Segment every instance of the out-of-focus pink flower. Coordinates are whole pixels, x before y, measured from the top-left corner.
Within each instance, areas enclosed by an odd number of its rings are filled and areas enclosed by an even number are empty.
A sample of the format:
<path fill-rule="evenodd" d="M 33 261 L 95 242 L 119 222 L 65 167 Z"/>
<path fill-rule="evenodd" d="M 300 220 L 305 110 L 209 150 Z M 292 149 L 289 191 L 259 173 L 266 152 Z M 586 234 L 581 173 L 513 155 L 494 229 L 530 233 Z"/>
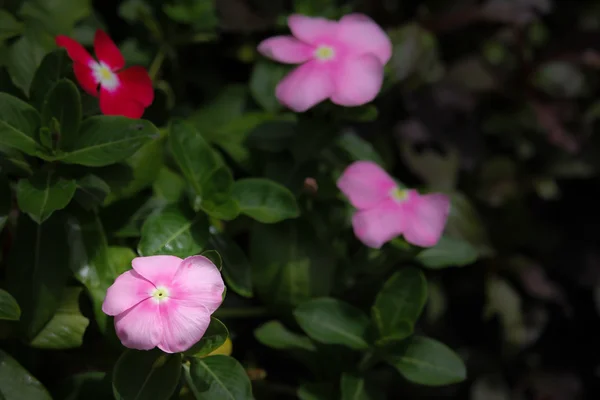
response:
<path fill-rule="evenodd" d="M 367 161 L 357 161 L 347 168 L 337 182 L 337 186 L 348 198 L 350 202 L 357 210 L 352 219 L 354 231 L 357 237 L 366 245 L 373 248 L 380 248 L 383 244 L 397 236 L 403 235 L 406 241 L 417 246 L 426 247 L 434 246 L 438 241 L 446 223 L 450 208 L 450 200 L 445 194 L 433 194 L 421 195 L 415 190 L 401 190 L 395 181 L 376 163 Z"/>
<path fill-rule="evenodd" d="M 108 289 L 102 308 L 103 312 L 111 316 L 115 316 L 115 326 L 117 335 L 125 347 L 141 350 L 148 350 L 157 347 L 168 353 L 178 353 L 188 349 L 202 338 L 210 322 L 210 315 L 221 305 L 224 285 L 220 272 L 208 258 L 201 256 L 192 256 L 183 260 L 174 256 L 149 256 L 135 258 L 132 262 L 133 269 L 120 275 Z"/>
<path fill-rule="evenodd" d="M 351 14 L 343 17 L 339 22 L 317 17 L 309 17 L 301 15 L 293 15 L 288 18 L 288 24 L 294 36 L 278 36 L 267 39 L 260 43 L 258 50 L 265 56 L 283 63 L 302 64 L 294 70 L 279 83 L 276 89 L 276 95 L 280 102 L 296 112 L 303 112 L 320 102 L 329 98 L 332 102 L 344 106 L 358 106 L 372 101 L 381 89 L 384 73 L 384 65 L 391 59 L 392 45 L 388 36 L 372 19 L 362 14 Z"/>
<path fill-rule="evenodd" d="M 56 44 L 66 49 L 69 56 L 73 62 L 74 74 L 82 88 L 91 95 L 100 98 L 100 109 L 104 115 L 121 115 L 131 118 L 140 118 L 143 114 L 145 109 L 153 102 L 154 94 L 152 82 L 147 71 L 143 67 L 135 66 L 122 70 L 125 65 L 125 60 L 118 48 L 106 33 L 97 29 L 94 40 L 94 49 L 98 62 L 88 53 L 82 45 L 67 36 L 62 35 L 56 36 Z"/>

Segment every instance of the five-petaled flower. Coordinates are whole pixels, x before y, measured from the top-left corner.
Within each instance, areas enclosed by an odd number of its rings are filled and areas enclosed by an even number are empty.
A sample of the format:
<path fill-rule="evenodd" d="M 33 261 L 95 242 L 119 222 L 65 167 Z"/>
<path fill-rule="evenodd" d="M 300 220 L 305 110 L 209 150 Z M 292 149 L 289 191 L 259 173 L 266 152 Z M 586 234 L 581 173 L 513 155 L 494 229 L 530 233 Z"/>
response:
<path fill-rule="evenodd" d="M 117 335 L 124 346 L 135 349 L 148 350 L 157 347 L 168 353 L 177 353 L 187 350 L 202 338 L 210 322 L 210 315 L 221 305 L 224 285 L 220 272 L 208 258 L 201 256 L 192 256 L 183 260 L 177 257 L 162 255 L 135 258 L 132 262 L 133 269 L 120 275 L 108 289 L 102 308 L 103 312 L 115 317 L 115 326 Z"/>
<path fill-rule="evenodd" d="M 73 62 L 74 73 L 79 83 L 86 92 L 100 99 L 100 109 L 104 115 L 121 115 L 132 118 L 139 118 L 143 115 L 145 108 L 151 104 L 154 98 L 154 94 L 152 82 L 147 72 L 143 67 L 135 66 L 123 70 L 125 63 L 124 57 L 109 36 L 103 30 L 97 30 L 94 39 L 94 49 L 98 62 L 88 53 L 82 45 L 67 36 L 61 35 L 56 37 L 57 45 L 66 49 Z"/>
<path fill-rule="evenodd" d="M 344 106 L 358 106 L 372 101 L 380 91 L 383 82 L 384 66 L 391 58 L 392 45 L 388 36 L 372 19 L 362 14 L 352 14 L 344 16 L 339 22 L 319 17 L 310 17 L 299 15 L 291 15 L 287 21 L 293 36 L 278 36 L 267 39 L 260 43 L 257 50 L 267 57 L 283 63 L 294 64 L 303 63 L 281 81 L 276 88 L 276 95 L 280 102 L 296 112 L 303 112 L 320 102 L 329 98 L 334 103 Z"/>
<path fill-rule="evenodd" d="M 450 209 L 450 201 L 447 195 L 438 193 L 421 195 L 415 190 L 406 190 L 400 189 L 397 183 L 376 163 L 368 161 L 357 161 L 347 168 L 337 182 L 337 186 L 348 198 L 350 202 L 357 210 L 352 219 L 355 235 L 366 245 L 375 248 L 379 248 L 385 243 L 397 236 L 403 235 L 406 241 L 412 244 L 423 247 L 430 247 L 436 245 L 445 226 Z"/>

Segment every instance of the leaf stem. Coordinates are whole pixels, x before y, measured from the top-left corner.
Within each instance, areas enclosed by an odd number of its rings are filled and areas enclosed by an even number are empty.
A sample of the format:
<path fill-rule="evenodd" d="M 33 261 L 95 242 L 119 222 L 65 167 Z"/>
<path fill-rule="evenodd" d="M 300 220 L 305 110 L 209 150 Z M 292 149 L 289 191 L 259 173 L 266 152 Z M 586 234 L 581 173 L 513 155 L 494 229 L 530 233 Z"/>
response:
<path fill-rule="evenodd" d="M 166 55 L 166 53 L 164 47 L 161 47 L 155 57 L 150 66 L 149 71 L 149 75 L 153 82 L 154 80 L 155 82 L 158 72 L 159 72 Z"/>

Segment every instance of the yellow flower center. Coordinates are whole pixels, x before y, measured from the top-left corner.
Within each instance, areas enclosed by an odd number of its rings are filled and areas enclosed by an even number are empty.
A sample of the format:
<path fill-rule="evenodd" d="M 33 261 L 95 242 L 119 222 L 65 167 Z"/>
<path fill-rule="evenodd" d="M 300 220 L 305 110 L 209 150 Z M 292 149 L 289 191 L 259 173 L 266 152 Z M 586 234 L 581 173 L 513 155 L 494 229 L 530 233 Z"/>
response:
<path fill-rule="evenodd" d="M 408 191 L 400 189 L 401 188 L 395 187 L 390 193 L 391 197 L 397 202 L 401 202 L 407 199 L 408 197 Z"/>
<path fill-rule="evenodd" d="M 325 61 L 330 60 L 335 56 L 335 52 L 333 48 L 329 46 L 328 46 L 323 45 L 318 47 L 315 51 L 315 57 L 320 60 Z"/>
<path fill-rule="evenodd" d="M 162 301 L 166 300 L 169 296 L 169 292 L 167 288 L 162 287 L 158 287 L 152 291 L 151 295 L 155 301 Z"/>
<path fill-rule="evenodd" d="M 101 79 L 102 80 L 110 80 L 113 76 L 113 74 L 111 70 L 104 66 L 99 68 L 98 72 Z"/>

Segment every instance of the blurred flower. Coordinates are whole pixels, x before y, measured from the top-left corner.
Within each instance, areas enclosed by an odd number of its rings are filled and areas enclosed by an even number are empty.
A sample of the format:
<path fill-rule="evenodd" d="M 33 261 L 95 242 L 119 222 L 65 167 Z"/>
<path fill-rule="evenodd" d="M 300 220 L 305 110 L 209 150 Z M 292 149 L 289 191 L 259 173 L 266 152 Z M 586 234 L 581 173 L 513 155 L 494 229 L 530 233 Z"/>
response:
<path fill-rule="evenodd" d="M 210 323 L 210 315 L 221 305 L 224 284 L 218 268 L 207 258 L 202 256 L 189 257 L 183 260 L 174 256 L 150 256 L 135 258 L 132 262 L 133 269 L 120 275 L 108 289 L 102 308 L 103 312 L 115 317 L 115 326 L 117 335 L 125 347 L 141 350 L 148 350 L 157 347 L 168 353 L 184 352 L 201 339 Z"/>
<path fill-rule="evenodd" d="M 346 15 L 338 22 L 318 17 L 310 17 L 296 14 L 289 17 L 288 24 L 294 36 L 278 36 L 267 39 L 260 43 L 258 50 L 265 56 L 283 63 L 294 64 L 303 64 L 294 70 L 277 85 L 276 95 L 280 102 L 296 112 L 302 112 L 327 99 L 341 106 L 358 106 L 372 101 L 381 89 L 384 73 L 384 65 L 391 59 L 392 45 L 388 36 L 375 22 L 365 15 L 359 14 Z"/>
<path fill-rule="evenodd" d="M 446 223 L 450 208 L 450 200 L 446 195 L 437 193 L 433 194 L 421 195 L 415 190 L 406 190 L 400 189 L 396 182 L 376 163 L 368 161 L 357 161 L 348 167 L 337 182 L 337 186 L 346 195 L 353 206 L 359 210 L 354 215 L 352 221 L 355 234 L 365 245 L 375 248 L 379 248 L 386 242 L 402 234 L 407 242 L 417 246 L 426 247 L 434 246 L 438 241 Z"/>
<path fill-rule="evenodd" d="M 135 66 L 123 70 L 125 63 L 124 57 L 109 36 L 103 30 L 97 30 L 94 39 L 94 48 L 97 61 L 88 53 L 82 45 L 67 36 L 62 35 L 56 36 L 56 44 L 66 49 L 69 56 L 73 61 L 73 67 L 74 73 L 81 87 L 92 96 L 99 97 L 101 112 L 106 115 L 121 115 L 131 118 L 140 118 L 143 114 L 145 109 L 153 102 L 154 94 L 152 82 L 147 71 L 143 67 Z M 100 89 L 98 94 L 98 85 Z"/>

